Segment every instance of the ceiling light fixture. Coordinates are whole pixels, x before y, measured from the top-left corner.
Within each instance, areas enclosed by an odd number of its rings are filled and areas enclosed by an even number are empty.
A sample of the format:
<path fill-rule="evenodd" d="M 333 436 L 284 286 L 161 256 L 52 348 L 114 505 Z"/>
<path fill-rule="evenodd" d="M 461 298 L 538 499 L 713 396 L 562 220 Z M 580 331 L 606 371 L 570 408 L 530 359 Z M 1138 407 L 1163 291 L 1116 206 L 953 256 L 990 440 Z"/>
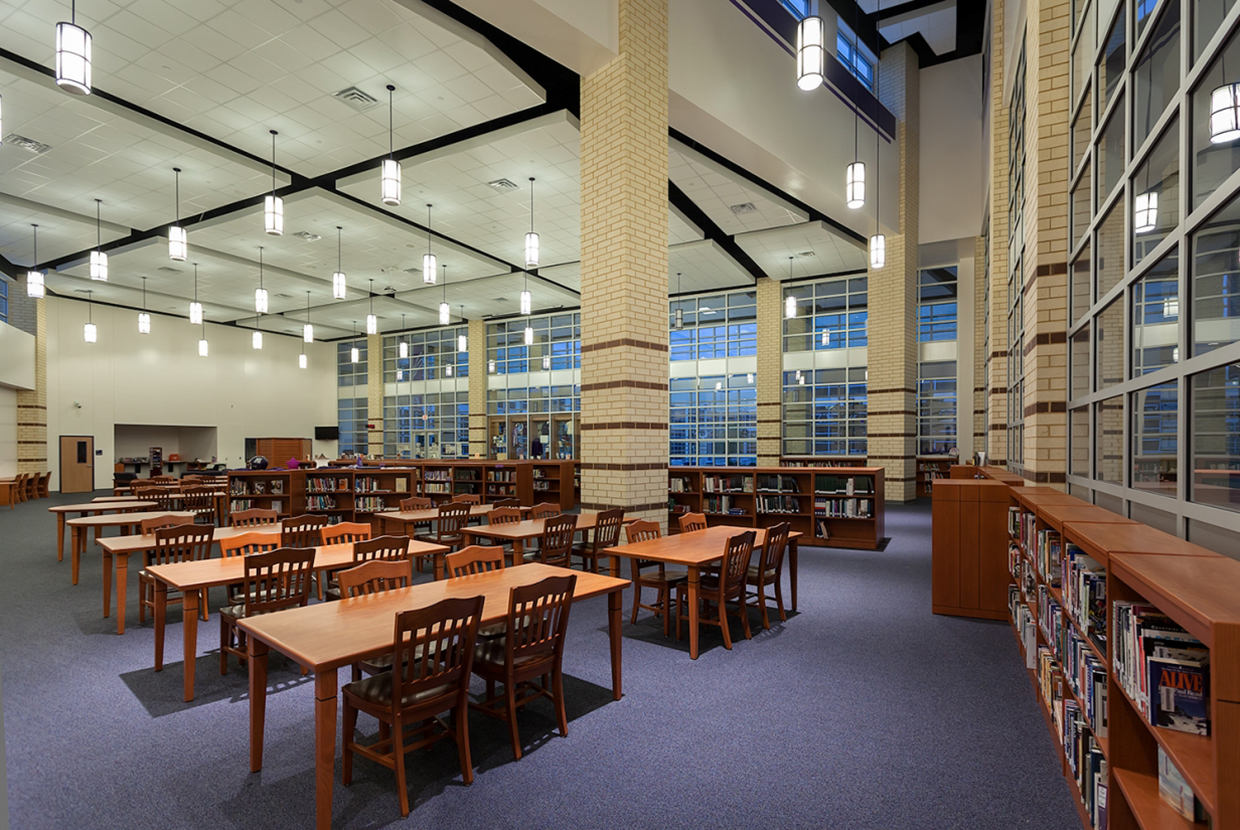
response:
<path fill-rule="evenodd" d="M 101 225 L 100 212 L 102 203 L 101 199 L 95 199 L 97 206 L 97 248 L 90 253 L 90 279 L 98 281 L 108 281 L 108 259 L 107 254 L 101 250 Z"/>
<path fill-rule="evenodd" d="M 551 359 L 550 355 L 544 355 L 542 358 L 542 366 L 543 370 L 551 370 Z"/>
<path fill-rule="evenodd" d="M 444 326 L 450 324 L 450 307 L 446 300 L 447 266 L 446 263 L 443 267 L 443 298 L 438 308 L 438 315 L 439 325 Z"/>
<path fill-rule="evenodd" d="M 496 360 L 492 359 L 488 361 L 488 373 L 493 374 L 496 372 Z"/>
<path fill-rule="evenodd" d="M 203 309 L 202 305 L 198 300 L 198 264 L 194 262 L 194 299 L 190 304 L 189 317 L 191 324 L 199 324 L 203 323 Z"/>
<path fill-rule="evenodd" d="M 252 348 L 256 350 L 261 350 L 263 347 L 263 331 L 255 329 L 252 333 Z M 260 318 L 256 317 L 256 326 L 260 325 Z"/>
<path fill-rule="evenodd" d="M 260 286 L 255 289 L 255 311 L 261 314 L 267 313 L 269 307 L 268 298 L 268 293 L 263 286 L 263 246 L 259 246 L 260 258 Z"/>
<path fill-rule="evenodd" d="M 409 349 L 407 340 L 401 339 L 398 344 L 398 357 L 401 359 L 407 359 L 409 355 Z M 401 319 L 402 317 L 401 330 L 403 335 L 405 327 L 405 314 L 402 312 Z"/>
<path fill-rule="evenodd" d="M 143 309 L 138 316 L 138 330 L 140 334 L 150 334 L 151 328 L 151 317 L 147 310 L 147 299 L 146 295 L 147 277 L 143 275 Z"/>
<path fill-rule="evenodd" d="M 754 382 L 754 374 L 752 373 L 747 373 L 747 377 L 746 375 L 748 385 Z"/>
<path fill-rule="evenodd" d="M 1134 204 L 1135 211 L 1134 224 L 1134 232 L 1138 234 L 1154 231 L 1157 226 L 1158 193 L 1151 190 L 1136 196 Z"/>
<path fill-rule="evenodd" d="M 858 143 L 859 139 L 859 105 L 854 101 L 852 105 L 854 112 L 854 162 L 848 165 L 846 169 L 846 203 L 848 208 L 855 209 L 862 207 L 865 202 L 865 165 L 859 159 Z M 857 14 L 859 4 L 854 7 L 854 24 L 853 28 L 854 40 L 853 49 L 859 48 L 859 41 L 857 25 Z"/>
<path fill-rule="evenodd" d="M 307 289 L 306 321 L 303 325 L 303 343 L 312 343 L 314 338 L 313 335 L 313 326 L 310 321 L 310 291 Z"/>
<path fill-rule="evenodd" d="M 460 333 L 457 339 L 458 352 L 464 353 L 468 351 L 468 342 L 466 333 Z M 465 320 L 463 312 L 463 304 L 459 304 L 461 322 L 465 324 Z"/>
<path fill-rule="evenodd" d="M 533 345 L 534 339 L 534 331 L 527 321 L 527 324 L 524 330 L 523 337 L 524 345 L 529 346 Z"/>
<path fill-rule="evenodd" d="M 41 299 L 45 297 L 45 286 L 44 275 L 38 268 L 37 245 L 37 224 L 32 224 L 33 248 L 33 256 L 31 269 L 27 273 L 27 294 L 28 298 Z"/>
<path fill-rule="evenodd" d="M 885 236 L 881 231 L 880 221 L 881 187 L 881 136 L 877 127 L 877 118 L 875 133 L 876 141 L 875 210 L 875 233 L 869 238 L 870 267 L 874 270 L 882 269 L 885 265 Z M 875 98 L 879 93 L 880 75 L 876 70 L 875 75 Z M 881 15 L 881 0 L 878 1 L 876 15 Z"/>
<path fill-rule="evenodd" d="M 395 87 L 390 84 L 386 87 L 389 92 L 389 157 L 382 161 L 381 172 L 381 197 L 384 204 L 394 206 L 399 206 L 401 198 L 401 166 L 399 161 L 395 159 L 393 149 L 393 94 Z"/>
<path fill-rule="evenodd" d="M 307 356 L 304 351 L 304 345 L 303 350 L 299 355 L 299 369 L 308 369 L 308 361 Z"/>
<path fill-rule="evenodd" d="M 821 345 L 824 347 L 828 347 L 830 342 L 830 329 L 824 329 L 821 336 Z"/>
<path fill-rule="evenodd" d="M 534 177 L 530 177 L 530 218 L 531 230 L 525 235 L 525 260 L 526 268 L 536 268 L 539 264 L 539 236 L 534 230 Z"/>
<path fill-rule="evenodd" d="M 350 359 L 351 363 L 356 364 L 360 361 L 360 351 L 356 343 L 357 332 L 356 321 L 352 321 L 353 329 L 353 336 L 355 339 L 350 351 Z"/>
<path fill-rule="evenodd" d="M 366 318 L 366 331 L 368 335 L 374 335 L 378 333 L 377 326 L 377 318 L 373 310 L 373 278 L 370 279 L 369 302 L 369 312 Z"/>
<path fill-rule="evenodd" d="M 346 295 L 346 276 L 342 269 L 342 226 L 337 226 L 338 234 L 338 265 L 337 270 L 333 275 L 333 299 L 345 299 Z"/>
<path fill-rule="evenodd" d="M 173 167 L 176 177 L 175 194 L 175 222 L 169 229 L 169 260 L 181 262 L 186 261 L 188 252 L 187 230 L 179 225 L 179 174 L 182 170 L 178 167 Z"/>
<path fill-rule="evenodd" d="M 92 37 L 88 31 L 76 25 L 76 3 L 71 1 L 71 22 L 58 22 L 56 28 L 56 83 L 71 93 L 86 95 L 91 94 L 92 74 Z"/>
<path fill-rule="evenodd" d="M 431 251 L 431 204 L 427 204 L 428 219 L 427 226 L 427 252 L 423 258 L 423 283 L 429 285 L 434 285 L 437 277 L 437 263 L 436 258 Z"/>
<path fill-rule="evenodd" d="M 679 299 L 673 315 L 674 319 L 673 328 L 676 330 L 681 330 L 684 328 L 683 311 Z M 677 297 L 681 292 L 681 272 L 677 272 Z"/>
<path fill-rule="evenodd" d="M 264 210 L 265 230 L 267 234 L 278 236 L 283 234 L 284 221 L 283 202 L 282 198 L 276 194 L 276 137 L 279 131 L 269 130 L 272 137 L 272 192 L 265 197 L 264 204 Z"/>
<path fill-rule="evenodd" d="M 447 363 L 444 368 L 444 373 L 446 377 L 453 377 L 453 366 L 451 363 Z"/>
<path fill-rule="evenodd" d="M 801 90 L 810 91 L 824 84 L 826 60 L 825 25 L 823 18 L 816 15 L 804 17 L 798 24 L 796 45 L 797 71 L 797 85 Z"/>
<path fill-rule="evenodd" d="M 93 321 L 93 291 L 87 289 L 88 299 L 88 321 L 84 326 L 84 341 L 88 343 L 97 343 L 97 328 Z"/>
<path fill-rule="evenodd" d="M 786 296 L 785 303 L 785 318 L 790 319 L 797 317 L 797 306 L 796 297 L 790 293 Z M 792 279 L 793 267 L 793 257 L 789 256 L 789 279 Z"/>

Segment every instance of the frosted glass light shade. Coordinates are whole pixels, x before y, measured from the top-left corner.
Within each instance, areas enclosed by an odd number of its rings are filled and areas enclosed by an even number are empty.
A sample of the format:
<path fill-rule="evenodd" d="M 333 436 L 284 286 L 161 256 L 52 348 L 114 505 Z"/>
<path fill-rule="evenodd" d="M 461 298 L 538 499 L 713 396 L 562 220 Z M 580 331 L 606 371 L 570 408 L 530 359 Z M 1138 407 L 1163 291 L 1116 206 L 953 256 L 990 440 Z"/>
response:
<path fill-rule="evenodd" d="M 206 357 L 209 355 L 209 345 L 207 340 L 204 338 L 199 340 L 198 349 L 199 356 Z"/>
<path fill-rule="evenodd" d="M 255 310 L 259 313 L 267 313 L 268 309 L 268 293 L 266 289 L 258 287 L 255 291 Z"/>
<path fill-rule="evenodd" d="M 450 305 L 446 302 L 440 302 L 438 310 L 438 320 L 440 325 L 448 325 L 450 321 Z"/>
<path fill-rule="evenodd" d="M 534 232 L 530 232 L 525 235 L 525 265 L 528 269 L 539 265 L 539 235 Z"/>
<path fill-rule="evenodd" d="M 203 321 L 203 309 L 202 304 L 196 301 L 192 301 L 190 304 L 189 319 L 192 324 L 201 324 Z"/>
<path fill-rule="evenodd" d="M 274 194 L 270 194 L 265 197 L 264 204 L 264 212 L 265 230 L 267 234 L 278 236 L 283 234 L 284 220 L 283 202 L 282 198 Z"/>
<path fill-rule="evenodd" d="M 401 341 L 398 345 L 398 357 L 402 359 L 408 358 L 409 352 L 409 347 L 407 341 Z"/>
<path fill-rule="evenodd" d="M 401 382 L 403 379 L 403 370 L 397 368 L 396 375 L 396 381 Z"/>
<path fill-rule="evenodd" d="M 435 255 L 429 253 L 424 255 L 423 260 L 423 284 L 432 285 L 436 284 L 437 276 L 437 261 Z"/>
<path fill-rule="evenodd" d="M 377 334 L 377 317 L 372 312 L 366 316 L 366 331 L 368 335 Z"/>
<path fill-rule="evenodd" d="M 108 257 L 106 253 L 99 250 L 93 250 L 90 255 L 90 279 L 98 281 L 107 281 L 108 277 Z"/>
<path fill-rule="evenodd" d="M 532 327 L 528 326 L 524 330 L 524 344 L 528 346 L 533 344 L 534 340 L 534 332 Z"/>
<path fill-rule="evenodd" d="M 527 315 L 531 314 L 532 304 L 532 297 L 531 292 L 527 290 L 523 290 L 520 294 L 520 313 L 523 315 Z"/>
<path fill-rule="evenodd" d="M 453 367 L 450 363 L 445 365 L 444 372 L 445 376 L 449 377 L 453 376 Z"/>
<path fill-rule="evenodd" d="M 674 322 L 673 326 L 675 330 L 682 330 L 684 326 L 683 313 L 683 309 L 677 307 L 674 312 Z"/>
<path fill-rule="evenodd" d="M 177 225 L 174 225 L 169 227 L 169 260 L 182 262 L 187 260 L 188 252 L 187 230 Z"/>
<path fill-rule="evenodd" d="M 304 352 L 299 355 L 299 369 L 308 369 L 308 361 L 307 356 Z"/>
<path fill-rule="evenodd" d="M 797 28 L 797 83 L 799 88 L 807 91 L 815 89 L 824 83 L 826 59 L 825 28 L 823 18 L 816 16 L 809 16 L 800 21 Z"/>
<path fill-rule="evenodd" d="M 256 350 L 261 350 L 263 347 L 263 333 L 260 331 L 254 331 L 252 334 L 252 348 Z"/>
<path fill-rule="evenodd" d="M 496 361 L 492 359 L 488 361 L 488 372 L 493 375 L 496 371 Z"/>
<path fill-rule="evenodd" d="M 151 330 L 151 315 L 147 312 L 140 312 L 138 315 L 138 330 L 140 334 L 150 334 Z"/>
<path fill-rule="evenodd" d="M 865 163 L 856 161 L 847 165 L 846 174 L 846 200 L 848 209 L 856 209 L 862 207 L 865 203 L 865 180 L 866 176 Z"/>
<path fill-rule="evenodd" d="M 333 299 L 345 299 L 346 295 L 346 276 L 344 272 L 337 272 L 333 273 Z"/>
<path fill-rule="evenodd" d="M 89 32 L 71 22 L 59 22 L 56 27 L 56 83 L 71 93 L 86 95 L 90 94 L 92 81 L 92 38 Z"/>
<path fill-rule="evenodd" d="M 1212 144 L 1226 143 L 1240 138 L 1240 83 L 1228 83 L 1214 89 L 1211 94 L 1211 102 L 1209 122 L 1210 140 Z"/>
<path fill-rule="evenodd" d="M 821 345 L 825 347 L 829 346 L 830 340 L 830 330 L 823 330 L 821 337 Z"/>
<path fill-rule="evenodd" d="M 313 325 L 309 323 L 305 323 L 303 326 L 303 341 L 307 343 L 313 342 Z"/>
<path fill-rule="evenodd" d="M 381 198 L 384 205 L 399 206 L 401 197 L 401 167 L 400 162 L 392 158 L 382 160 L 381 175 Z"/>
<path fill-rule="evenodd" d="M 467 352 L 467 336 L 464 334 L 459 334 L 457 340 L 458 352 Z"/>
<path fill-rule="evenodd" d="M 27 296 L 31 298 L 40 299 L 45 297 L 45 288 L 44 275 L 39 270 L 30 270 L 27 274 L 27 278 L 26 282 L 27 288 Z"/>
<path fill-rule="evenodd" d="M 355 346 L 350 349 L 350 357 L 351 363 L 357 364 L 360 360 L 360 351 L 358 347 Z"/>
<path fill-rule="evenodd" d="M 796 297 L 789 295 L 791 296 L 786 297 L 785 304 L 785 316 L 790 319 L 796 317 L 797 309 Z"/>
<path fill-rule="evenodd" d="M 93 343 L 97 342 L 97 328 L 95 324 L 87 322 L 84 326 L 84 340 L 88 343 Z"/>
<path fill-rule="evenodd" d="M 545 370 L 549 370 L 551 367 L 551 358 L 548 354 L 542 357 L 542 368 Z"/>
<path fill-rule="evenodd" d="M 874 269 L 879 269 L 885 267 L 885 235 L 881 234 L 876 234 L 871 236 L 869 241 L 870 251 L 870 266 Z"/>
<path fill-rule="evenodd" d="M 1148 191 L 1135 197 L 1134 206 L 1134 233 L 1149 233 L 1157 228 L 1158 195 L 1156 191 Z"/>

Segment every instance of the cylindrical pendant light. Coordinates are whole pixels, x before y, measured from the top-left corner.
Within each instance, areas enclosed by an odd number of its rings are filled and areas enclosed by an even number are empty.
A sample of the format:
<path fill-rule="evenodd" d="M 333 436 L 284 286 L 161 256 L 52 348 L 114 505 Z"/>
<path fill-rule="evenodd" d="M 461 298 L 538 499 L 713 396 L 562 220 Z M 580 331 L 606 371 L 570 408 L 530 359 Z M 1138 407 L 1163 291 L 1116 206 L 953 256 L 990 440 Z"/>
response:
<path fill-rule="evenodd" d="M 676 330 L 683 330 L 684 327 L 683 312 L 679 299 L 673 315 L 674 320 L 673 327 Z M 677 295 L 679 296 L 681 292 L 681 272 L 677 272 Z"/>
<path fill-rule="evenodd" d="M 308 361 L 307 356 L 303 350 L 299 356 L 299 369 L 308 369 Z"/>
<path fill-rule="evenodd" d="M 97 248 L 90 253 L 90 279 L 98 281 L 108 281 L 108 259 L 107 254 L 101 250 L 101 223 L 100 212 L 102 203 L 101 199 L 95 199 L 97 206 Z"/>
<path fill-rule="evenodd" d="M 453 366 L 451 363 L 447 363 L 444 368 L 444 372 L 445 376 L 449 377 L 453 376 Z"/>
<path fill-rule="evenodd" d="M 1209 122 L 1210 143 L 1217 144 L 1230 142 L 1240 138 L 1240 83 L 1231 82 L 1212 89 Z"/>
<path fill-rule="evenodd" d="M 530 177 L 530 230 L 525 237 L 525 268 L 536 268 L 539 264 L 539 237 L 534 228 L 534 177 Z"/>
<path fill-rule="evenodd" d="M 830 343 L 830 330 L 823 330 L 821 337 L 821 345 L 824 347 L 828 347 Z"/>
<path fill-rule="evenodd" d="M 310 291 L 307 291 L 306 321 L 303 325 L 303 342 L 308 343 L 313 342 L 313 326 L 310 322 Z"/>
<path fill-rule="evenodd" d="M 447 266 L 446 263 L 443 267 L 443 298 L 438 308 L 438 313 L 439 325 L 444 326 L 450 324 L 450 306 L 446 300 Z"/>
<path fill-rule="evenodd" d="M 87 95 L 91 94 L 92 78 L 92 37 L 88 31 L 76 25 L 76 2 L 71 4 L 71 22 L 59 22 L 56 27 L 56 83 L 71 93 Z"/>
<path fill-rule="evenodd" d="M 88 289 L 88 321 L 84 326 L 84 340 L 88 343 L 93 343 L 97 342 L 97 329 L 93 321 L 93 292 Z"/>
<path fill-rule="evenodd" d="M 255 311 L 261 314 L 268 312 L 268 293 L 263 285 L 263 246 L 259 246 L 260 258 L 260 285 L 255 291 Z"/>
<path fill-rule="evenodd" d="M 198 264 L 194 262 L 194 299 L 190 304 L 189 317 L 191 324 L 202 324 L 204 319 L 202 306 L 198 299 Z"/>
<path fill-rule="evenodd" d="M 493 374 L 496 372 L 496 360 L 492 359 L 488 361 L 488 373 Z"/>
<path fill-rule="evenodd" d="M 138 314 L 138 330 L 140 334 L 150 334 L 151 328 L 151 317 L 147 310 L 146 288 L 147 282 L 147 277 L 143 275 L 143 311 Z"/>
<path fill-rule="evenodd" d="M 360 360 L 360 350 L 355 344 L 351 347 L 350 354 L 350 362 L 354 364 L 358 363 Z M 353 321 L 353 335 L 355 339 L 357 336 L 356 321 Z"/>
<path fill-rule="evenodd" d="M 525 315 L 530 315 L 532 311 L 532 297 L 531 292 L 527 289 L 523 289 L 520 293 L 519 306 L 520 314 Z"/>
<path fill-rule="evenodd" d="M 179 225 L 179 174 L 182 170 L 178 167 L 173 167 L 176 179 L 175 190 L 175 223 L 169 227 L 169 260 L 182 262 L 187 260 L 188 248 L 187 230 Z"/>
<path fill-rule="evenodd" d="M 38 268 L 37 245 L 37 224 L 32 224 L 33 250 L 32 268 L 27 272 L 27 296 L 36 299 L 41 299 L 45 297 L 45 286 L 44 275 Z"/>
<path fill-rule="evenodd" d="M 427 230 L 427 252 L 423 258 L 423 280 L 424 284 L 431 285 L 435 284 L 437 279 L 437 263 L 436 258 L 431 251 L 431 204 L 427 204 L 428 215 Z"/>
<path fill-rule="evenodd" d="M 399 206 L 401 197 L 401 164 L 394 158 L 393 143 L 393 95 L 395 87 L 390 84 L 386 87 L 389 92 L 389 158 L 382 160 L 381 173 L 381 198 L 384 205 Z"/>
<path fill-rule="evenodd" d="M 264 198 L 264 212 L 265 230 L 268 235 L 283 235 L 284 219 L 282 198 L 276 195 L 276 137 L 279 131 L 269 130 L 272 137 L 272 192 Z"/>
<path fill-rule="evenodd" d="M 398 359 L 407 359 L 409 355 L 408 343 L 406 339 L 404 339 L 405 319 L 406 314 L 402 313 L 401 318 L 401 338 L 398 343 Z"/>
<path fill-rule="evenodd" d="M 531 326 L 527 322 L 527 326 L 525 327 L 523 337 L 524 341 L 524 345 L 528 346 L 533 345 L 534 339 L 534 332 Z"/>
<path fill-rule="evenodd" d="M 370 307 L 366 319 L 366 331 L 368 335 L 373 335 L 378 333 L 377 324 L 377 318 L 373 310 L 373 277 L 370 281 Z"/>
<path fill-rule="evenodd" d="M 826 60 L 825 27 L 823 18 L 818 16 L 807 16 L 800 21 L 797 28 L 796 54 L 797 62 L 797 83 L 799 88 L 807 91 L 815 89 L 824 84 Z"/>
<path fill-rule="evenodd" d="M 848 208 L 855 209 L 862 207 L 865 202 L 865 164 L 859 161 L 855 161 L 848 165 L 846 172 L 846 202 Z"/>
<path fill-rule="evenodd" d="M 468 351 L 468 341 L 466 333 L 459 333 L 457 340 L 457 351 L 463 353 Z M 460 304 L 460 316 L 463 324 L 465 321 L 463 311 L 463 304 Z"/>
<path fill-rule="evenodd" d="M 337 270 L 333 275 L 333 299 L 345 299 L 346 295 L 346 276 L 342 269 L 342 226 L 337 226 L 338 234 L 338 266 Z"/>
<path fill-rule="evenodd" d="M 550 370 L 551 366 L 551 359 L 550 355 L 544 355 L 542 358 L 542 368 L 545 370 Z"/>
<path fill-rule="evenodd" d="M 209 345 L 205 333 L 205 325 L 204 323 L 201 338 L 198 343 L 198 352 L 199 356 L 204 358 L 209 356 Z"/>
<path fill-rule="evenodd" d="M 263 332 L 256 330 L 252 332 L 252 348 L 256 350 L 261 350 L 263 347 Z"/>
<path fill-rule="evenodd" d="M 870 264 L 871 269 L 882 269 L 885 265 L 885 234 L 877 233 L 870 237 L 869 242 Z"/>

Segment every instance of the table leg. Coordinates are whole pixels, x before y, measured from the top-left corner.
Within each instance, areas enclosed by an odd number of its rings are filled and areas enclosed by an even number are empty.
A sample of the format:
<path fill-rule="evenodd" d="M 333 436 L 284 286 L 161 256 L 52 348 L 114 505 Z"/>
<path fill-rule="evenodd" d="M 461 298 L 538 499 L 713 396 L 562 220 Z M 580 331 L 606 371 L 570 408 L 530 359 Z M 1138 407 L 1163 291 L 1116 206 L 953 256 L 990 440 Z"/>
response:
<path fill-rule="evenodd" d="M 127 597 L 127 572 L 128 554 L 118 554 L 115 556 L 116 568 L 117 625 L 117 635 L 124 635 Z"/>
<path fill-rule="evenodd" d="M 155 671 L 161 671 L 163 667 L 165 626 L 167 603 L 167 584 L 155 579 L 154 588 L 155 595 L 154 624 Z"/>
<path fill-rule="evenodd" d="M 524 564 L 524 549 L 523 540 L 519 538 L 513 540 L 513 566 Z"/>
<path fill-rule="evenodd" d="M 103 553 L 103 616 L 106 618 L 110 616 L 110 608 L 112 589 L 111 583 L 112 579 L 112 554 L 105 549 Z"/>
<path fill-rule="evenodd" d="M 267 644 L 252 637 L 247 636 L 250 710 L 250 764 L 251 772 L 261 771 L 263 750 L 267 688 L 268 648 Z"/>
<path fill-rule="evenodd" d="M 618 589 L 608 593 L 608 620 L 610 643 L 610 652 L 612 668 L 613 700 L 620 700 L 622 695 L 622 685 L 621 662 L 622 652 L 621 625 L 621 607 L 622 591 Z M 617 560 L 611 556 L 611 561 L 614 567 Z"/>
<path fill-rule="evenodd" d="M 315 687 L 315 763 L 316 798 L 316 827 L 320 830 L 330 830 L 332 821 L 332 801 L 334 781 L 334 763 L 336 748 L 338 679 L 337 670 L 316 672 Z"/>
<path fill-rule="evenodd" d="M 77 585 L 79 581 L 79 574 L 81 555 L 82 550 L 85 544 L 88 529 L 75 526 L 72 531 L 71 538 L 71 576 L 73 585 Z"/>
<path fill-rule="evenodd" d="M 190 703 L 194 698 L 194 682 L 195 678 L 197 633 L 199 594 L 198 590 L 186 590 L 182 592 L 183 614 L 183 659 L 184 701 Z"/>
<path fill-rule="evenodd" d="M 65 529 L 65 523 L 66 519 L 64 513 L 57 513 L 57 557 L 58 561 L 63 561 L 63 552 Z"/>
<path fill-rule="evenodd" d="M 697 565 L 690 565 L 688 572 L 688 588 L 690 653 L 691 659 L 697 659 L 699 655 L 699 602 L 700 570 Z"/>
<path fill-rule="evenodd" d="M 796 539 L 791 539 L 789 546 L 790 582 L 791 592 L 791 604 L 792 610 L 797 611 L 797 596 L 798 548 Z"/>
<path fill-rule="evenodd" d="M 432 556 L 434 576 L 435 581 L 440 581 L 444 579 L 444 553 L 436 551 Z"/>

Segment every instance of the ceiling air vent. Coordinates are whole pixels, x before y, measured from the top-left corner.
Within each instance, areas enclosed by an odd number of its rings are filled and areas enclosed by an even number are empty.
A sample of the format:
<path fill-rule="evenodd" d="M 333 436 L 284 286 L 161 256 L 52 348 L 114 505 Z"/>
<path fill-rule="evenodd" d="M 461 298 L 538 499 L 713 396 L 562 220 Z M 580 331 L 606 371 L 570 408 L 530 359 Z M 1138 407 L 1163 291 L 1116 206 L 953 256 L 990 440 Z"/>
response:
<path fill-rule="evenodd" d="M 44 153 L 51 149 L 51 146 L 20 135 L 15 133 L 11 133 L 4 139 L 4 143 L 19 147 L 31 153 L 36 155 Z"/>
<path fill-rule="evenodd" d="M 756 206 L 751 202 L 747 202 L 730 206 L 730 209 L 734 214 L 739 215 L 758 212 Z"/>
<path fill-rule="evenodd" d="M 489 186 L 498 190 L 513 190 L 518 189 L 518 185 L 506 178 L 502 178 L 487 183 Z"/>
<path fill-rule="evenodd" d="M 313 242 L 318 241 L 322 238 L 320 235 L 305 231 L 301 231 L 292 235 L 294 236 L 308 242 Z"/>
<path fill-rule="evenodd" d="M 181 270 L 170 266 L 162 266 L 156 269 L 160 273 L 172 274 L 176 274 L 181 273 Z"/>
<path fill-rule="evenodd" d="M 358 111 L 365 111 L 379 104 L 378 100 L 354 86 L 350 86 L 335 93 L 333 93 L 333 97 L 341 101 L 350 107 Z"/>
<path fill-rule="evenodd" d="M 283 293 L 278 293 L 273 296 L 279 299 L 291 299 L 291 295 Z"/>
<path fill-rule="evenodd" d="M 811 250 L 797 253 L 795 256 L 799 258 L 812 258 L 816 257 L 816 252 Z"/>

